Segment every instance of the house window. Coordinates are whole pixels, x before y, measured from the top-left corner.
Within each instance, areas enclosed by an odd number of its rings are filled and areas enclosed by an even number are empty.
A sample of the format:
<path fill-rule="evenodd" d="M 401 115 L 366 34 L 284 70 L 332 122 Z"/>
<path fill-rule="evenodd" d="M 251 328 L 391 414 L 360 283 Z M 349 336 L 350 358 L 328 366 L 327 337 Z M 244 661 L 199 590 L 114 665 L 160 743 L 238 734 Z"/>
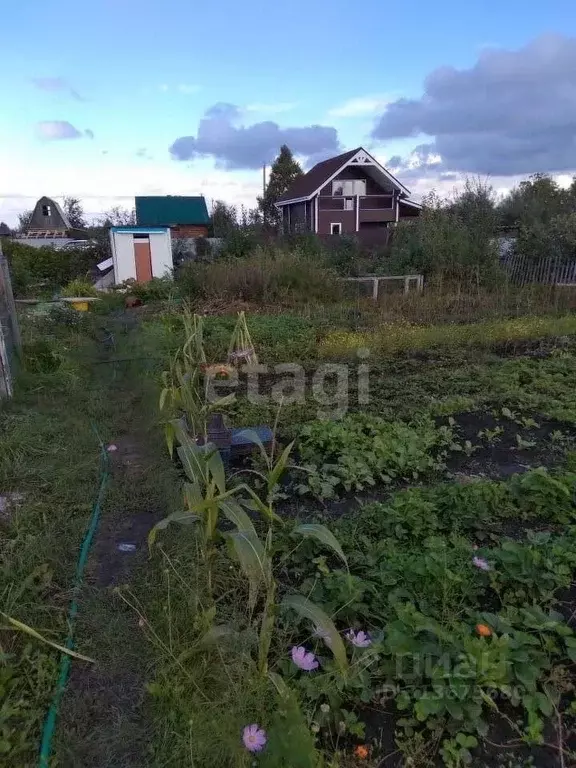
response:
<path fill-rule="evenodd" d="M 341 223 L 337 222 L 339 223 L 331 223 L 330 226 L 330 234 L 333 235 L 341 235 Z"/>
<path fill-rule="evenodd" d="M 347 180 L 343 181 L 332 181 L 332 196 L 354 196 L 358 195 L 362 196 L 366 195 L 366 180 Z"/>
<path fill-rule="evenodd" d="M 51 215 L 51 206 L 49 205 L 43 205 L 42 208 L 42 215 L 46 217 L 52 216 Z"/>
<path fill-rule="evenodd" d="M 353 198 L 346 198 L 345 201 L 345 210 L 352 211 L 354 207 L 354 203 Z"/>

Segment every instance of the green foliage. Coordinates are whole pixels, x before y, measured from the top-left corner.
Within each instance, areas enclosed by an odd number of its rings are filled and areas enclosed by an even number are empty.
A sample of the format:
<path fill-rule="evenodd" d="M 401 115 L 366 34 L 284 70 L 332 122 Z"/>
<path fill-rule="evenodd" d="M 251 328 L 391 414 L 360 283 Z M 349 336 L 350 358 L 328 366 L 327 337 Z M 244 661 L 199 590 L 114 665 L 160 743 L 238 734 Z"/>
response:
<path fill-rule="evenodd" d="M 333 301 L 342 295 L 342 288 L 333 272 L 320 264 L 312 262 L 296 252 L 268 251 L 258 249 L 243 259 L 218 259 L 212 263 L 185 262 L 180 268 L 177 275 L 177 281 L 184 296 L 192 298 L 231 300 L 239 299 L 269 304 L 284 302 L 304 303 L 315 300 L 325 302 Z"/>
<path fill-rule="evenodd" d="M 79 279 L 73 279 L 62 290 L 61 295 L 65 297 L 94 297 L 98 296 L 98 292 L 94 287 L 91 281 Z"/>
<path fill-rule="evenodd" d="M 58 249 L 50 247 L 37 248 L 22 244 L 17 241 L 7 241 L 3 246 L 10 268 L 14 294 L 18 296 L 42 296 L 51 295 L 74 279 L 85 280 L 98 260 L 98 253 L 90 249 Z"/>
<path fill-rule="evenodd" d="M 497 268 L 497 253 L 495 239 L 497 221 L 493 190 L 480 182 L 468 180 L 462 192 L 449 205 L 432 192 L 425 200 L 422 214 L 414 221 L 400 222 L 394 234 L 388 270 L 390 274 L 422 273 L 428 276 L 439 274 L 450 279 L 470 279 L 473 275 L 477 281 L 492 280 Z"/>
<path fill-rule="evenodd" d="M 553 178 L 545 174 L 535 174 L 528 179 L 523 181 L 508 194 L 499 205 L 499 213 L 504 227 L 536 227 L 540 224 L 548 224 L 553 219 L 573 211 L 575 198 L 574 193 L 574 186 L 570 189 L 562 189 Z"/>
<path fill-rule="evenodd" d="M 314 359 L 317 347 L 317 330 L 314 324 L 306 318 L 287 314 L 275 315 L 253 314 L 248 317 L 248 325 L 253 342 L 262 362 L 267 363 Z M 231 335 L 237 318 L 232 315 L 206 317 L 204 323 L 204 342 L 207 356 L 212 360 L 223 360 L 226 356 Z"/>
<path fill-rule="evenodd" d="M 304 174 L 299 163 L 295 160 L 291 151 L 287 145 L 282 145 L 278 156 L 272 165 L 263 197 L 258 197 L 258 205 L 264 220 L 268 226 L 278 226 L 280 217 L 275 204 L 297 178 Z"/>
<path fill-rule="evenodd" d="M 72 229 L 83 229 L 87 227 L 83 207 L 79 199 L 71 196 L 66 196 L 63 200 L 63 208 Z"/>
<path fill-rule="evenodd" d="M 137 282 L 132 279 L 124 281 L 120 287 L 127 290 L 129 294 L 139 299 L 145 304 L 150 302 L 163 301 L 167 300 L 175 294 L 177 289 L 173 280 L 169 277 L 155 277 L 150 280 L 142 283 Z"/>
<path fill-rule="evenodd" d="M 247 229 L 236 228 L 231 230 L 225 235 L 223 245 L 219 254 L 219 258 L 240 259 L 245 259 L 251 256 L 258 247 L 259 241 L 257 234 L 253 230 Z"/>
<path fill-rule="evenodd" d="M 545 221 L 540 219 L 530 220 L 521 224 L 514 250 L 519 254 L 536 260 L 545 257 L 549 257 L 565 261 L 572 261 L 576 256 L 576 212 L 570 212 L 556 215 Z"/>
<path fill-rule="evenodd" d="M 375 417 L 369 417 L 362 414 L 352 414 L 339 421 L 322 421 L 307 425 L 301 431 L 298 447 L 301 462 L 308 471 L 302 491 L 311 491 L 322 498 L 329 498 L 343 491 L 360 490 L 377 484 L 409 479 L 413 480 L 442 468 L 442 458 L 451 441 L 450 431 L 447 427 L 438 428 L 429 420 L 424 419 L 413 425 L 396 422 L 391 423 Z"/>

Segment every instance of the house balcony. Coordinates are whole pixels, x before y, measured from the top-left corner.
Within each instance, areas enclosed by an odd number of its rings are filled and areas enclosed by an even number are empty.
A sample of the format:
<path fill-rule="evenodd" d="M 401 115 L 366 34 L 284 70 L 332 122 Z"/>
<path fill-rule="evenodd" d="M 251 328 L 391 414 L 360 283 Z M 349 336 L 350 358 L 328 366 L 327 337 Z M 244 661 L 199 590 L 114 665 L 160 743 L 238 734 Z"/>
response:
<path fill-rule="evenodd" d="M 359 207 L 358 214 L 358 219 L 359 223 L 366 222 L 388 222 L 396 220 L 396 208 L 394 195 L 389 194 L 371 195 L 357 197 L 331 196 L 318 196 L 318 211 L 356 211 L 356 200 L 358 200 Z"/>

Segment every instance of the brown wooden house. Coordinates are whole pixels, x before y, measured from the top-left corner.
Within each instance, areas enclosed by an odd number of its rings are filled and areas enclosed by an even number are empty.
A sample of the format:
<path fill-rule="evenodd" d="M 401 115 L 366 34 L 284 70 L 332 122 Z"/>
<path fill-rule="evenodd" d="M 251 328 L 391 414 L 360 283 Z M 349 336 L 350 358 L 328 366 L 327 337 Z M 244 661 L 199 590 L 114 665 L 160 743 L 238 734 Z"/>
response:
<path fill-rule="evenodd" d="M 282 230 L 284 234 L 292 233 L 313 232 L 319 235 L 369 234 L 376 235 L 381 231 L 384 239 L 387 233 L 382 231 L 398 221 L 420 215 L 421 208 L 419 204 L 409 199 L 410 191 L 366 151 L 360 147 L 316 164 L 310 171 L 296 180 L 276 204 L 282 216 Z"/>

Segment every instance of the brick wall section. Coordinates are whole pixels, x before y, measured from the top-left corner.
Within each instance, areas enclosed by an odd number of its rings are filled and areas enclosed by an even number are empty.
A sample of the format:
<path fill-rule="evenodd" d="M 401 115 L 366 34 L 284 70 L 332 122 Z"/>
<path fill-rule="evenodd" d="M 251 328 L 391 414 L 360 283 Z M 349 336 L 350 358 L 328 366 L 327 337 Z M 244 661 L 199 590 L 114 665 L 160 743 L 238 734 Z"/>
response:
<path fill-rule="evenodd" d="M 201 225 L 198 226 L 194 225 L 183 225 L 171 227 L 171 234 L 173 238 L 184 238 L 207 237 L 208 233 L 208 227 Z"/>

